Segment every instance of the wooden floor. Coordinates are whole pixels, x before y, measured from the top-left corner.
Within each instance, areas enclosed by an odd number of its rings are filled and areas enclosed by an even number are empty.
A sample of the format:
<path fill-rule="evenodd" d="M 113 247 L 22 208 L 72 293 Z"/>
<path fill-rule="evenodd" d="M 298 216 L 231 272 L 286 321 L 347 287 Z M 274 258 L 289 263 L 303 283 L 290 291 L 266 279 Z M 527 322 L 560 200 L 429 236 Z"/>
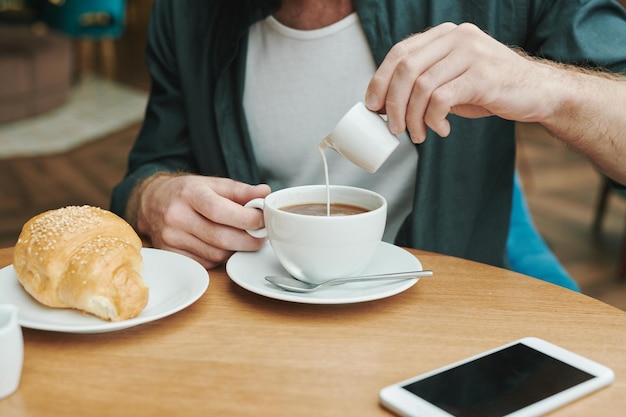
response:
<path fill-rule="evenodd" d="M 626 199 L 611 196 L 601 232 L 595 236 L 591 229 L 595 207 L 602 179 L 583 157 L 572 152 L 556 141 L 550 138 L 538 127 L 531 125 L 519 128 L 518 164 L 531 210 L 538 228 L 570 274 L 580 283 L 584 293 L 626 310 L 626 283 L 618 282 L 617 268 L 624 237 L 626 214 Z M 124 175 L 127 155 L 139 128 L 135 126 L 64 154 L 40 157 L 0 160 L 0 247 L 12 246 L 16 240 L 22 224 L 32 216 L 46 210 L 73 204 L 87 204 L 108 207 L 111 189 Z M 77 44 L 79 70 L 85 72 L 96 72 L 137 88 L 148 89 L 149 82 L 143 61 L 143 50 L 147 9 L 133 11 L 129 16 L 129 29 L 123 39 L 96 49 L 91 43 Z"/>
<path fill-rule="evenodd" d="M 34 215 L 50 209 L 54 209 L 67 205 L 77 205 L 88 204 L 108 208 L 112 188 L 122 177 L 125 171 L 125 159 L 139 127 L 133 127 L 65 154 L 31 158 L 21 158 L 0 160 L 0 247 L 13 246 L 21 229 L 21 225 Z"/>

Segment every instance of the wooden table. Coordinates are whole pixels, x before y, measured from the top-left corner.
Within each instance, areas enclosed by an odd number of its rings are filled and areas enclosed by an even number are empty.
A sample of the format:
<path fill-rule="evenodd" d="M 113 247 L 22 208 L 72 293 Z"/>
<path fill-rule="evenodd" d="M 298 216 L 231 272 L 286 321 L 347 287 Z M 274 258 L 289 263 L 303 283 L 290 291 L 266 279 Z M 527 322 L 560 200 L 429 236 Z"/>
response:
<path fill-rule="evenodd" d="M 390 416 L 378 403 L 378 392 L 384 386 L 525 336 L 539 336 L 611 367 L 617 375 L 613 385 L 553 413 L 559 416 L 623 416 L 626 411 L 626 313 L 589 297 L 508 271 L 444 255 L 414 251 L 426 269 L 434 269 L 436 278 L 423 280 L 403 293 L 386 299 L 349 305 L 320 305 L 298 304 L 266 298 L 244 290 L 231 281 L 223 268 L 210 271 L 210 286 L 202 298 L 187 309 L 164 319 L 118 332 L 86 335 L 57 333 L 24 329 L 25 361 L 20 388 L 15 394 L 0 402 L 0 416 L 84 416 Z M 0 267 L 12 263 L 12 249 L 0 249 Z"/>

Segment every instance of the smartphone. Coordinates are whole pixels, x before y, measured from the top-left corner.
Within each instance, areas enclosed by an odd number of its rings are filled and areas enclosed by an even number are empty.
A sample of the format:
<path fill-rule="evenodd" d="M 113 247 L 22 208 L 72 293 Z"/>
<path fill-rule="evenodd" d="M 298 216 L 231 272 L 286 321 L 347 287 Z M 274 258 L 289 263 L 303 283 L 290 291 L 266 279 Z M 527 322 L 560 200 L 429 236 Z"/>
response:
<path fill-rule="evenodd" d="M 382 405 L 398 415 L 409 417 L 453 416 L 464 417 L 514 416 L 518 417 L 539 416 L 610 384 L 615 378 L 612 370 L 600 364 L 541 339 L 528 337 L 401 382 L 383 388 L 380 392 L 380 401 Z"/>

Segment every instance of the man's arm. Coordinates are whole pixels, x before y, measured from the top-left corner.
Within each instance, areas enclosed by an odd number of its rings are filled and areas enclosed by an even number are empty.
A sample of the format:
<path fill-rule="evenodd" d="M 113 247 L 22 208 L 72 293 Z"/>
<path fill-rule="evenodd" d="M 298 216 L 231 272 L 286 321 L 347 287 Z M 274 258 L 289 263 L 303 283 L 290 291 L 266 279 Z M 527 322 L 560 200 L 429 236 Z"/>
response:
<path fill-rule="evenodd" d="M 553 93 L 560 97 L 560 103 L 548 117 L 539 121 L 549 132 L 589 158 L 598 168 L 615 181 L 626 184 L 626 76 L 595 71 L 586 71 L 578 68 L 557 66 L 554 70 L 555 81 L 551 86 Z"/>

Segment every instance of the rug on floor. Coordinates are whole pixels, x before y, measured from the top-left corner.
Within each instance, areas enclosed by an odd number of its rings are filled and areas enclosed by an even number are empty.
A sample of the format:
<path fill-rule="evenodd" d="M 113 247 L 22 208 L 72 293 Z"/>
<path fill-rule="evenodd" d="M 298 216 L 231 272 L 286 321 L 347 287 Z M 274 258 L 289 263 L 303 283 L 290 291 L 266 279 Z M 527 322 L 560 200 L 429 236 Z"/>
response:
<path fill-rule="evenodd" d="M 37 116 L 0 125 L 0 158 L 35 156 L 66 152 L 76 147 L 123 129 L 143 119 L 148 94 L 98 77 L 85 76 L 73 86 L 67 103 L 61 107 Z"/>

